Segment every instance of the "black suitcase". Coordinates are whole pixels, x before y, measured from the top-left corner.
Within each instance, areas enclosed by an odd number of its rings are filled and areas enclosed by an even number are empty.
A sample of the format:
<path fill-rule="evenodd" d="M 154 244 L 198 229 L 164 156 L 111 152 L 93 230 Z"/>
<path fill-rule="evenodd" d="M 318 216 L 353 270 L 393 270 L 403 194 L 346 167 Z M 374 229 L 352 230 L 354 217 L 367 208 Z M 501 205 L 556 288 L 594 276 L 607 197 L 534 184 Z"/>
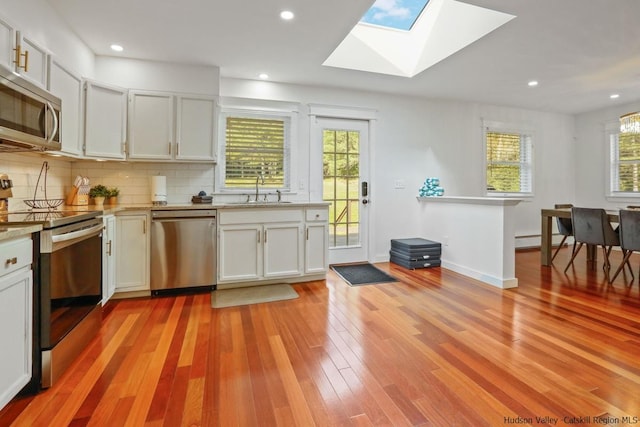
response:
<path fill-rule="evenodd" d="M 442 264 L 440 259 L 435 260 L 428 260 L 408 261 L 391 255 L 390 260 L 391 262 L 399 265 L 409 269 L 423 268 L 438 267 Z"/>

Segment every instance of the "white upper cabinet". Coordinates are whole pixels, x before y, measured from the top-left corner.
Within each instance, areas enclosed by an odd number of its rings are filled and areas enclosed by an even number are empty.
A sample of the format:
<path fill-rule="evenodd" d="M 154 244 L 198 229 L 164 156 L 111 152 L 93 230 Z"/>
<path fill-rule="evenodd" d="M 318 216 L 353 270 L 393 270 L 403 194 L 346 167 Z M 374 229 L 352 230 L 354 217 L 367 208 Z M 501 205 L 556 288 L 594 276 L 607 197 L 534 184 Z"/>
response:
<path fill-rule="evenodd" d="M 127 91 L 125 89 L 92 81 L 85 80 L 85 138 L 84 143 L 85 156 L 89 157 L 123 159 L 125 158 L 126 129 L 126 117 Z"/>
<path fill-rule="evenodd" d="M 48 62 L 49 52 L 44 48 L 34 41 L 26 34 L 16 29 L 15 26 L 5 19 L 0 16 L 0 64 L 19 74 L 23 77 L 41 87 L 46 88 L 48 80 Z"/>
<path fill-rule="evenodd" d="M 18 53 L 16 53 L 16 61 L 20 61 L 16 66 L 15 71 L 28 80 L 43 88 L 46 88 L 48 77 L 48 61 L 49 51 L 40 46 L 24 33 L 16 30 L 16 49 L 18 49 Z"/>
<path fill-rule="evenodd" d="M 14 52 L 16 37 L 15 29 L 12 24 L 0 17 L 0 64 L 14 71 L 15 67 L 13 62 L 15 58 L 15 50 Z"/>
<path fill-rule="evenodd" d="M 130 91 L 129 98 L 129 158 L 162 161 L 188 161 L 215 162 L 215 134 L 214 125 L 216 101 L 214 97 L 150 91 Z"/>
<path fill-rule="evenodd" d="M 61 117 L 60 136 L 61 136 L 62 152 L 74 156 L 82 156 L 82 120 L 83 116 L 82 93 L 82 79 L 78 76 L 66 69 L 54 56 L 50 57 L 48 90 L 53 94 L 61 99 L 64 107 Z"/>
<path fill-rule="evenodd" d="M 174 95 L 161 92 L 131 91 L 129 95 L 129 159 L 169 160 L 173 158 L 175 148 L 174 140 L 173 113 Z"/>
<path fill-rule="evenodd" d="M 210 161 L 216 161 L 214 121 L 215 115 L 215 99 L 211 97 L 201 97 L 195 96 L 179 95 L 177 97 L 176 128 L 177 142 L 176 159 L 181 160 Z"/>

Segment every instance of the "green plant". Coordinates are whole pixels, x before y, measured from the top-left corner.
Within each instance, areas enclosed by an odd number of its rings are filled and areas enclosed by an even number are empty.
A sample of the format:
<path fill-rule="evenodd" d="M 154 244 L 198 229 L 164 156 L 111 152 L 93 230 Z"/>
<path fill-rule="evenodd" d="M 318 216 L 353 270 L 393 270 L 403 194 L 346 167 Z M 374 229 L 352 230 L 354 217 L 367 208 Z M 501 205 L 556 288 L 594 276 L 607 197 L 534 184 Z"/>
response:
<path fill-rule="evenodd" d="M 89 191 L 89 196 L 93 198 L 98 197 L 108 197 L 109 193 L 109 191 L 106 186 L 100 184 L 92 187 Z"/>
<path fill-rule="evenodd" d="M 120 190 L 116 187 L 112 187 L 108 189 L 108 193 L 106 197 L 117 197 L 119 194 Z"/>

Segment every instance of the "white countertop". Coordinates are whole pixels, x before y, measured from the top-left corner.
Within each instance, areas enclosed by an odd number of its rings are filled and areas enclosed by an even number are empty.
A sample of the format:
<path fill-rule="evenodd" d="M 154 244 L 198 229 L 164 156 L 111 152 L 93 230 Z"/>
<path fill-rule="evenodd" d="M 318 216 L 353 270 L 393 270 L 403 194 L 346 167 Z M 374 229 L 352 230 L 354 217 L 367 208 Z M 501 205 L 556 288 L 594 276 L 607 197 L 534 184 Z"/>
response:
<path fill-rule="evenodd" d="M 11 239 L 13 238 L 25 236 L 35 232 L 38 232 L 42 230 L 42 226 L 38 224 L 39 225 L 15 226 L 0 226 L 0 241 Z"/>
<path fill-rule="evenodd" d="M 492 205 L 507 206 L 516 205 L 522 201 L 522 199 L 514 198 L 488 197 L 477 197 L 455 196 L 436 196 L 432 197 L 417 197 L 417 200 L 421 202 L 435 202 L 452 203 L 471 204 Z"/>

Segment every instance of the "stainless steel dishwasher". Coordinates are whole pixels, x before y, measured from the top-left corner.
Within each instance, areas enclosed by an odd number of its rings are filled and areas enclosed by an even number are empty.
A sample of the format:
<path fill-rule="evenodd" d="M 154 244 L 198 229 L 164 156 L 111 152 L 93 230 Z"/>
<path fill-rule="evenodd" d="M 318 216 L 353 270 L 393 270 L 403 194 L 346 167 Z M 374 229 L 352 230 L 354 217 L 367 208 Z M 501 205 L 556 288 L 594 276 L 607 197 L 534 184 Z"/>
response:
<path fill-rule="evenodd" d="M 217 274 L 216 235 L 216 209 L 191 209 L 189 210 L 152 210 L 151 233 L 151 262 L 150 283 L 152 294 L 157 295 L 167 291 L 188 288 L 215 288 Z"/>

